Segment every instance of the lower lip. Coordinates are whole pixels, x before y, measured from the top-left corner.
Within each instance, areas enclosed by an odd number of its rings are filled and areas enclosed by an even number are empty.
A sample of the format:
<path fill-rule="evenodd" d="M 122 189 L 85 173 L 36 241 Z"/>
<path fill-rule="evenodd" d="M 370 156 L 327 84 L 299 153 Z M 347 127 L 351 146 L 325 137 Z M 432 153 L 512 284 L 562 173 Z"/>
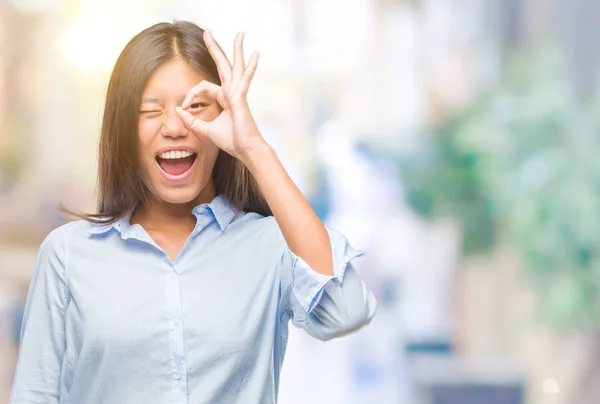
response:
<path fill-rule="evenodd" d="M 198 159 L 197 155 L 193 163 L 188 170 L 183 173 L 179 175 L 173 175 L 169 174 L 163 170 L 157 162 L 156 163 L 164 179 L 169 182 L 179 182 L 184 181 L 190 178 L 192 174 Z"/>

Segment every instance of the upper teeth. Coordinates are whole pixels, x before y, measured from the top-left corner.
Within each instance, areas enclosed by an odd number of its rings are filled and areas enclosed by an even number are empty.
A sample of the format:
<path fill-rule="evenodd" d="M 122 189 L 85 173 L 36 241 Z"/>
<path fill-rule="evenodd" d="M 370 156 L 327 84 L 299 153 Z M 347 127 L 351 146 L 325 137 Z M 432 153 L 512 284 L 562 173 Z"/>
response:
<path fill-rule="evenodd" d="M 194 154 L 193 153 L 188 151 L 169 151 L 162 153 L 158 156 L 162 159 L 174 159 L 185 158 L 190 156 Z"/>

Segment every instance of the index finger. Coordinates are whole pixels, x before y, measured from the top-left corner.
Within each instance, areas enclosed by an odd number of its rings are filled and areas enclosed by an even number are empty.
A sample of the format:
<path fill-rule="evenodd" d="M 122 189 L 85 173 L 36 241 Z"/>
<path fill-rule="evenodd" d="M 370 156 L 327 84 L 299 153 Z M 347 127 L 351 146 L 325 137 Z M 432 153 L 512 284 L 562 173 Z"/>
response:
<path fill-rule="evenodd" d="M 214 83 L 204 80 L 195 86 L 187 92 L 183 102 L 181 106 L 183 109 L 187 109 L 195 98 L 202 95 L 205 95 L 215 100 L 218 100 L 218 94 L 221 88 L 221 87 Z"/>
<path fill-rule="evenodd" d="M 209 52 L 216 64 L 219 74 L 221 81 L 221 85 L 224 85 L 225 83 L 230 81 L 232 72 L 232 67 L 229 61 L 219 46 L 214 39 L 210 30 L 206 29 L 203 36 L 206 45 Z"/>

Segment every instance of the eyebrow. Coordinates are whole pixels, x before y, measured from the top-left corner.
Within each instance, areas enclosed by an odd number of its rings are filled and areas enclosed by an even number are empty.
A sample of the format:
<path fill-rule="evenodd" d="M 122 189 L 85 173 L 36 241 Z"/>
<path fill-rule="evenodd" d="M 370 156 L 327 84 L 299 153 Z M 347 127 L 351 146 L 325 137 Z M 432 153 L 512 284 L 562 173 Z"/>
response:
<path fill-rule="evenodd" d="M 160 102 L 161 101 L 157 98 L 148 97 L 144 97 L 141 102 L 142 103 L 155 103 L 159 104 Z M 181 104 L 185 98 L 185 94 L 183 95 L 178 97 L 177 100 L 177 104 Z"/>

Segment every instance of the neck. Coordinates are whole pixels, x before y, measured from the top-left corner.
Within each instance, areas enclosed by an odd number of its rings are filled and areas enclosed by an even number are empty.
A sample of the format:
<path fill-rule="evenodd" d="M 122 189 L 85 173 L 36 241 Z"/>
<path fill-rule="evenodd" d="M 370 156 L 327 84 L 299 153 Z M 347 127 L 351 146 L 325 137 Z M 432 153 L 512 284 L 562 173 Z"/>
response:
<path fill-rule="evenodd" d="M 155 229 L 157 230 L 167 228 L 183 228 L 187 230 L 193 229 L 196 223 L 196 219 L 192 212 L 193 208 L 203 203 L 209 203 L 214 199 L 215 195 L 214 190 L 204 188 L 196 198 L 189 202 L 185 203 L 170 203 L 158 198 L 153 199 L 144 205 L 139 205 L 133 213 L 130 220 L 131 224 L 137 223 L 143 226 L 147 230 Z"/>

